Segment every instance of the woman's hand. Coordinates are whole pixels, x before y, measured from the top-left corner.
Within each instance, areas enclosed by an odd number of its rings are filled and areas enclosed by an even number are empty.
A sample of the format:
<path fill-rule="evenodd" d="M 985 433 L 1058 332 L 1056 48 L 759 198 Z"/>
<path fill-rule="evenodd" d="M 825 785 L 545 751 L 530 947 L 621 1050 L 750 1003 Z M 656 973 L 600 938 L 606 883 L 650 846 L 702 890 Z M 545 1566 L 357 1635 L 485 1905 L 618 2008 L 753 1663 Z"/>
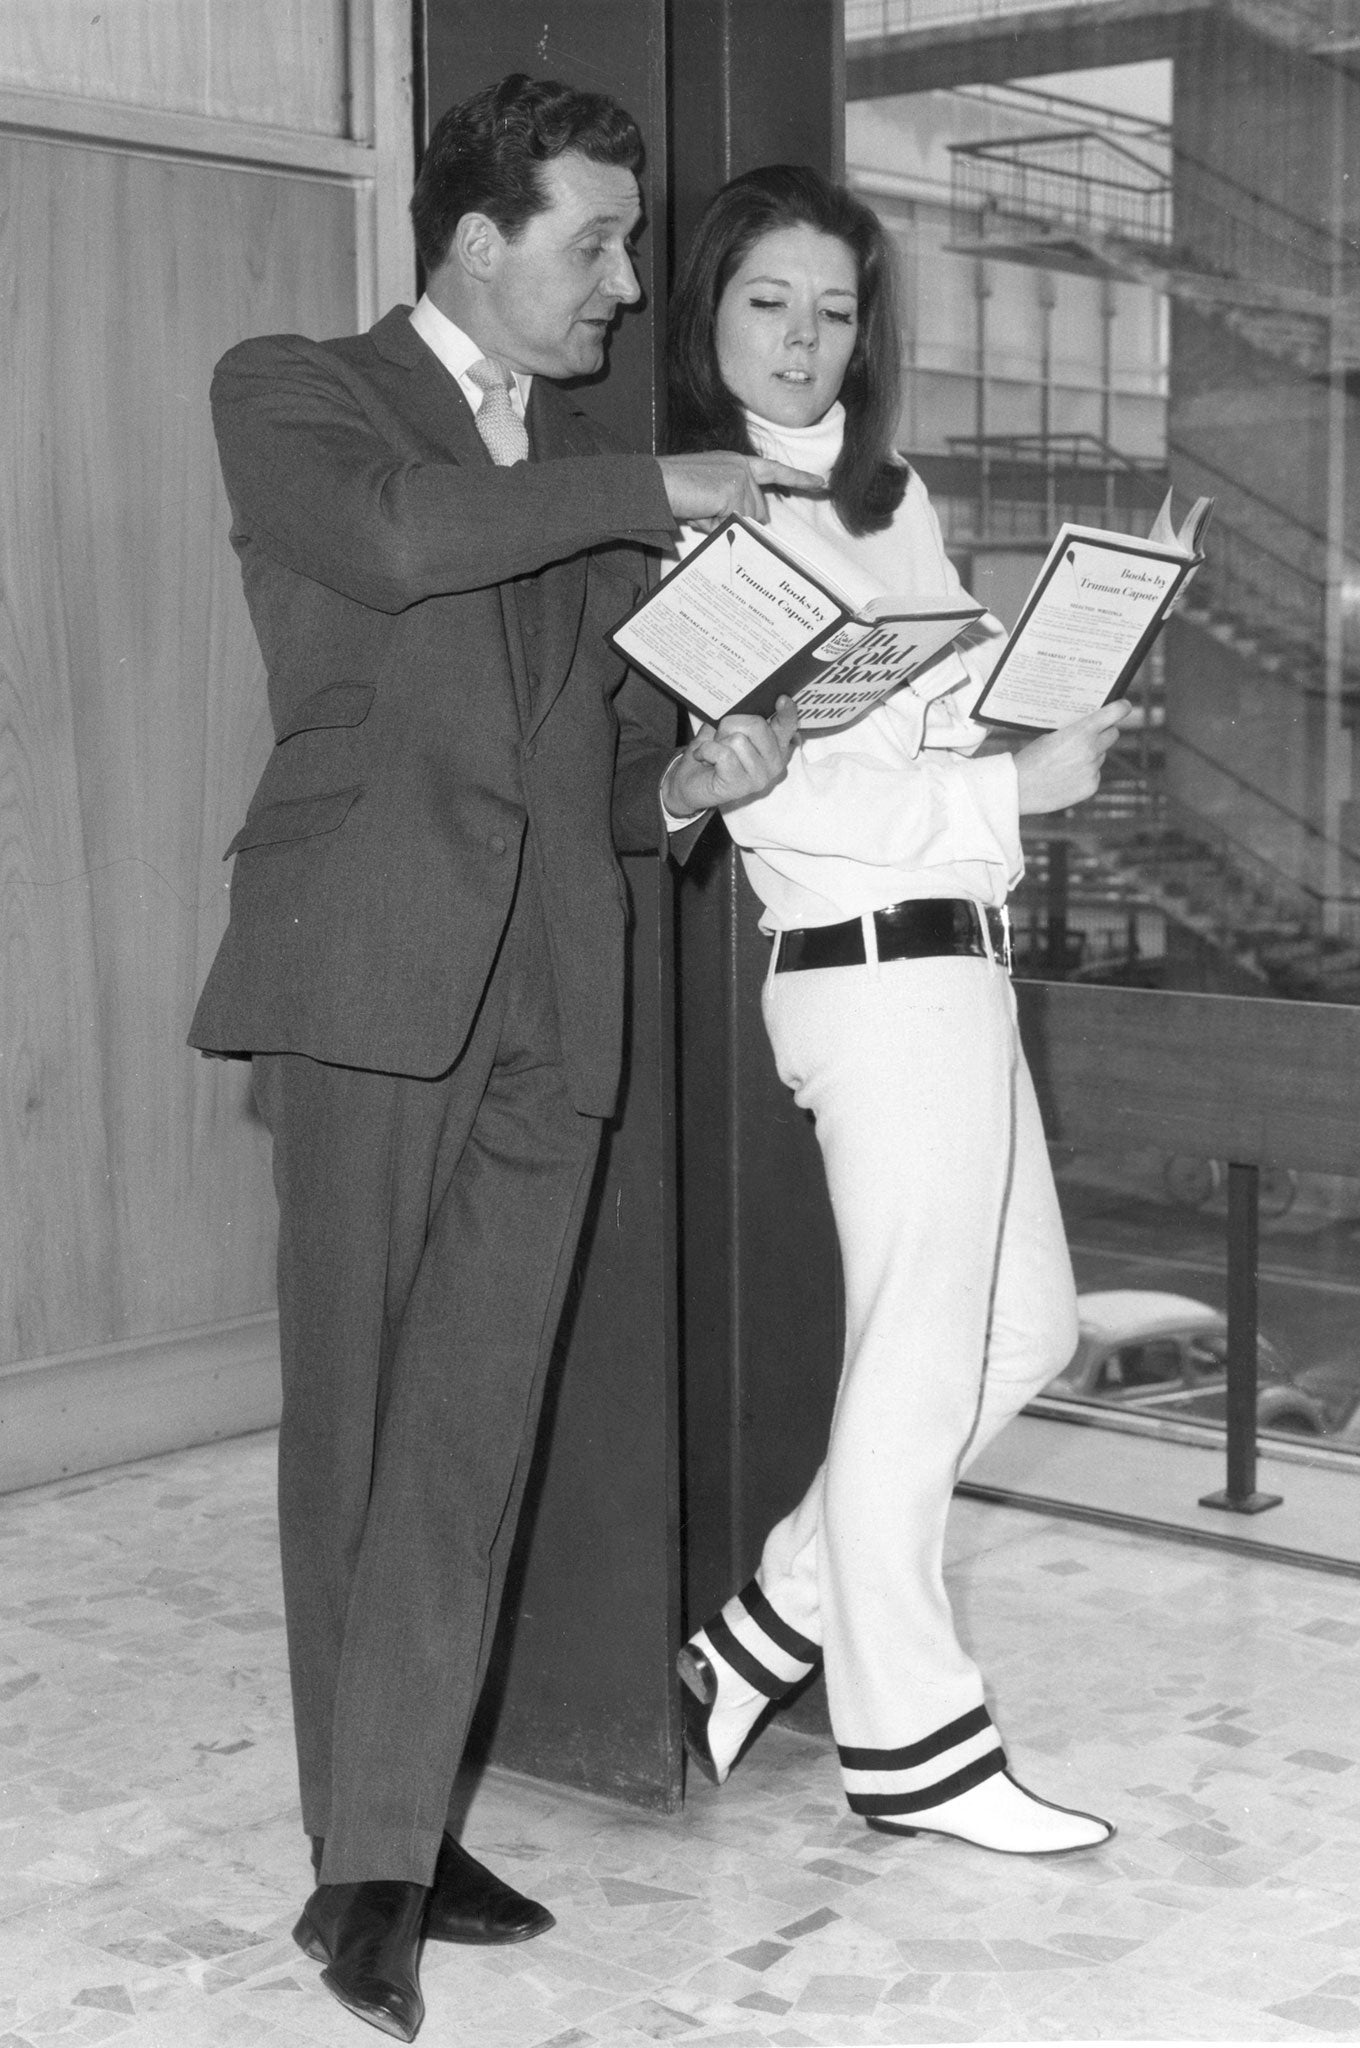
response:
<path fill-rule="evenodd" d="M 1019 809 L 1021 816 L 1061 811 L 1092 796 L 1098 788 L 1105 757 L 1134 708 L 1124 701 L 1106 706 L 1065 727 L 1026 744 L 1015 756 L 1019 788 Z"/>
<path fill-rule="evenodd" d="M 685 820 L 713 808 L 726 806 L 759 796 L 782 777 L 797 733 L 797 709 L 790 697 L 779 698 L 772 720 L 744 714 L 728 715 L 715 728 L 707 724 L 670 766 L 662 780 L 661 797 L 666 811 L 676 820 Z"/>
<path fill-rule="evenodd" d="M 825 494 L 826 478 L 818 473 L 806 472 L 772 460 L 724 451 L 710 451 L 658 457 L 670 507 L 677 521 L 690 523 L 737 513 L 767 523 L 769 515 L 763 487 Z"/>

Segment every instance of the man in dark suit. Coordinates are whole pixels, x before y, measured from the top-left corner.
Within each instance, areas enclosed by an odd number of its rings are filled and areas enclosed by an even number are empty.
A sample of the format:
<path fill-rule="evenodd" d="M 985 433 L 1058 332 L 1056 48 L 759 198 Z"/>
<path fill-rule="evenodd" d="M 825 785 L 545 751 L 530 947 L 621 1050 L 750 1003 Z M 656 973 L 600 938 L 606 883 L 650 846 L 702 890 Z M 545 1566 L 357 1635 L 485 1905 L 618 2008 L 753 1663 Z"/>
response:
<path fill-rule="evenodd" d="M 638 130 L 612 101 L 517 75 L 446 114 L 431 139 L 412 206 L 428 291 L 414 312 L 398 307 L 366 335 L 317 344 L 291 335 L 242 343 L 217 366 L 213 411 L 248 602 L 267 665 L 276 746 L 236 840 L 230 923 L 197 1008 L 190 1040 L 207 1051 L 253 1055 L 256 1096 L 274 1139 L 284 1400 L 280 1445 L 281 1544 L 303 1812 L 318 1881 L 295 1932 L 334 1994 L 359 2016 L 408 2041 L 424 2016 L 416 1969 L 421 1940 L 512 1941 L 540 1933 L 553 1917 L 475 1863 L 447 1830 L 453 1783 L 484 1674 L 550 1355 L 604 1119 L 613 1112 L 621 1054 L 625 898 L 615 851 L 657 849 L 712 808 L 757 793 L 783 772 L 794 720 L 735 718 L 676 751 L 673 711 L 615 658 L 604 637 L 646 585 L 644 547 L 665 545 L 680 519 L 765 510 L 761 488 L 820 481 L 753 458 L 721 453 L 659 460 L 622 451 L 551 382 L 599 370 L 616 310 L 639 296 L 628 249 L 638 218 Z"/>

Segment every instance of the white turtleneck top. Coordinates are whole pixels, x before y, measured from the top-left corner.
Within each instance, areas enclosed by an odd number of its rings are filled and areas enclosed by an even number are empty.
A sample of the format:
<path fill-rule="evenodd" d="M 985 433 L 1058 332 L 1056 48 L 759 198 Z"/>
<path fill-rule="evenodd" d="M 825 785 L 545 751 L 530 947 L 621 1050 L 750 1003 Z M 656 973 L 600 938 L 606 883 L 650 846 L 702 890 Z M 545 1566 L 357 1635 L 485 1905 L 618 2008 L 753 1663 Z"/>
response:
<path fill-rule="evenodd" d="M 834 923 L 909 898 L 962 895 L 998 907 L 1023 873 L 1015 764 L 1009 753 L 969 758 L 986 733 L 968 714 L 1001 649 L 1005 630 L 990 617 L 983 643 L 946 656 L 929 671 L 930 702 L 907 684 L 849 727 L 799 740 L 782 781 L 759 798 L 725 811 L 726 823 L 764 908 L 760 926 L 768 932 Z M 795 542 L 808 526 L 895 591 L 932 603 L 967 599 L 948 555 L 924 486 L 914 472 L 890 528 L 861 538 L 850 535 L 829 501 L 769 494 L 770 532 Z M 819 423 L 799 430 L 747 415 L 753 445 L 762 454 L 805 470 L 828 474 L 840 451 L 845 415 L 838 401 Z"/>

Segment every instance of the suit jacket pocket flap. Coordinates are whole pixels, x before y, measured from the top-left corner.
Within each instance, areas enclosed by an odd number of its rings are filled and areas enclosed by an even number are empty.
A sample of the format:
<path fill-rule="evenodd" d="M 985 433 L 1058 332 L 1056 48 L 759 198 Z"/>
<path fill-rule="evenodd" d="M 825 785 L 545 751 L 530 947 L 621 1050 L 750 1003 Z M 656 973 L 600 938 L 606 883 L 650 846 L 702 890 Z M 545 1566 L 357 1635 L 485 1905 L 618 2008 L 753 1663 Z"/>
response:
<path fill-rule="evenodd" d="M 303 840 L 333 831 L 342 823 L 360 791 L 357 786 L 337 792 L 269 803 L 249 818 L 227 848 L 223 859 L 250 848 Z"/>
<path fill-rule="evenodd" d="M 367 717 L 375 694 L 375 685 L 353 682 L 337 682 L 312 692 L 296 709 L 277 739 L 281 743 L 301 732 L 330 728 L 358 726 Z"/>

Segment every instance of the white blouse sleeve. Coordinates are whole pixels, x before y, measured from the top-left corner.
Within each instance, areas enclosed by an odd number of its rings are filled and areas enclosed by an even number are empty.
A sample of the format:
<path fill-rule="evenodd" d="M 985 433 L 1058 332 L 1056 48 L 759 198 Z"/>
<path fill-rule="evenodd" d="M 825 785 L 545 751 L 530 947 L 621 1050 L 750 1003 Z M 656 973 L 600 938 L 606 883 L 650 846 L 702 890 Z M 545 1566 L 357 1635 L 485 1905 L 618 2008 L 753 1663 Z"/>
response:
<path fill-rule="evenodd" d="M 982 862 L 1002 868 L 1012 883 L 1024 871 L 1019 835 L 1017 776 L 1013 757 L 1003 753 L 972 760 L 954 752 L 916 751 L 897 745 L 882 706 L 847 732 L 804 740 L 797 747 L 781 782 L 762 796 L 724 811 L 728 831 L 738 846 L 754 851 L 783 850 L 899 869 Z"/>

